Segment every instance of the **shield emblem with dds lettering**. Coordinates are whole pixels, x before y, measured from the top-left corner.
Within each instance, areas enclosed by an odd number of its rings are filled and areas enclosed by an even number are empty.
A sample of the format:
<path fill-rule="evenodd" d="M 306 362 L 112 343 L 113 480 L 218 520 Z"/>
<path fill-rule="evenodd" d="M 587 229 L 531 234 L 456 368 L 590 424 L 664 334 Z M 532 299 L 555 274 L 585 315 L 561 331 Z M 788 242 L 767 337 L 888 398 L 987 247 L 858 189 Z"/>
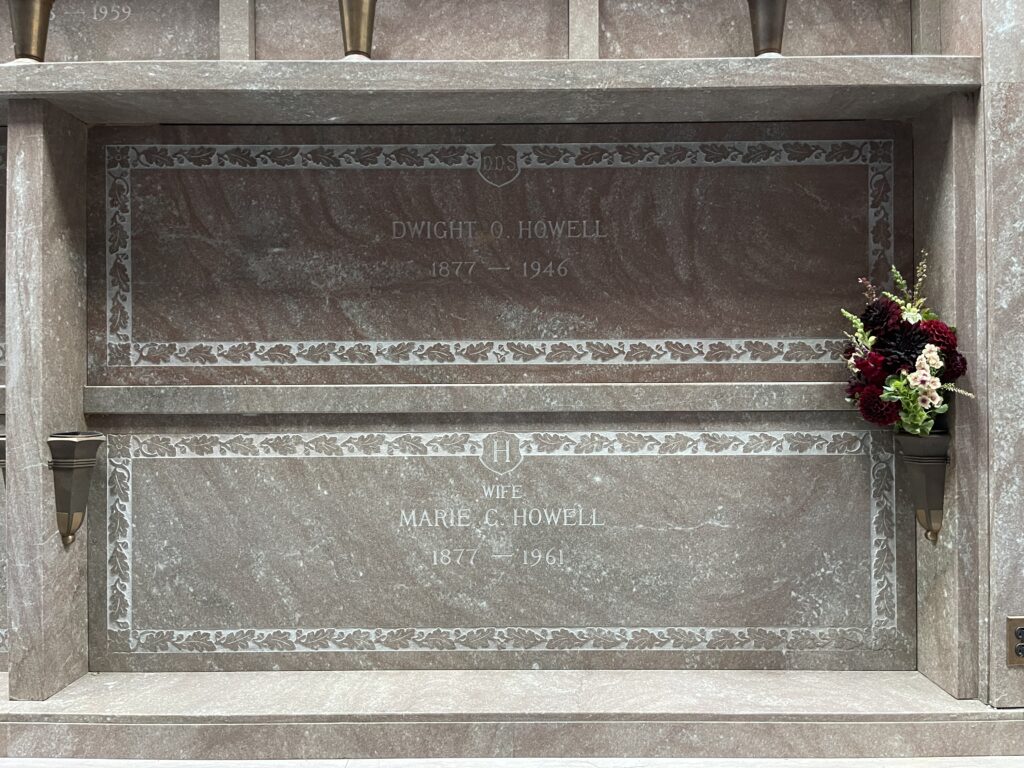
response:
<path fill-rule="evenodd" d="M 513 147 L 499 144 L 491 146 L 481 151 L 478 171 L 484 180 L 497 187 L 505 186 L 515 180 L 520 172 L 517 150 Z"/>
<path fill-rule="evenodd" d="M 505 432 L 497 432 L 486 436 L 482 443 L 481 461 L 488 470 L 500 475 L 508 474 L 517 468 L 523 459 L 520 449 L 520 440 L 516 435 Z"/>

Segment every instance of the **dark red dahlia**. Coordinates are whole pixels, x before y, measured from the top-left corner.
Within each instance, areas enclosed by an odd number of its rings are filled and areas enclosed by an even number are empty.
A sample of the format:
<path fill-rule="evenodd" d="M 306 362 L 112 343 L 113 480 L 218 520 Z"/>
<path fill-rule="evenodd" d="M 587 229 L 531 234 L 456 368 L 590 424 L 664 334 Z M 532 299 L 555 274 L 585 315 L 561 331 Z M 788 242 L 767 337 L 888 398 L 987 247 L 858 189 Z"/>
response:
<path fill-rule="evenodd" d="M 899 306 L 888 298 L 880 298 L 868 304 L 860 318 L 866 329 L 875 334 L 882 333 L 896 329 L 900 325 L 902 312 Z"/>
<path fill-rule="evenodd" d="M 846 393 L 847 397 L 851 399 L 857 399 L 868 385 L 858 377 L 858 378 L 848 382 Z"/>
<path fill-rule="evenodd" d="M 865 356 L 857 359 L 855 364 L 859 372 L 867 383 L 871 384 L 880 385 L 884 384 L 887 377 L 886 364 L 886 359 L 882 354 L 872 351 Z"/>
<path fill-rule="evenodd" d="M 886 360 L 886 368 L 888 372 L 893 373 L 903 370 L 913 370 L 916 366 L 916 362 L 926 345 L 931 343 L 930 336 L 917 324 L 901 322 L 895 330 L 880 336 L 875 348 Z"/>
<path fill-rule="evenodd" d="M 958 352 L 946 352 L 943 354 L 944 362 L 944 366 L 940 371 L 940 380 L 946 383 L 952 383 L 956 381 L 966 374 L 968 365 L 965 357 Z"/>
<path fill-rule="evenodd" d="M 890 426 L 899 420 L 901 408 L 898 402 L 888 402 L 881 399 L 882 391 L 881 387 L 875 386 L 868 386 L 860 394 L 858 404 L 861 415 L 869 422 L 880 426 Z"/>
<path fill-rule="evenodd" d="M 947 324 L 939 320 L 928 320 L 920 323 L 920 327 L 928 336 L 931 343 L 937 346 L 944 351 L 955 351 L 957 347 L 958 342 L 956 334 Z"/>

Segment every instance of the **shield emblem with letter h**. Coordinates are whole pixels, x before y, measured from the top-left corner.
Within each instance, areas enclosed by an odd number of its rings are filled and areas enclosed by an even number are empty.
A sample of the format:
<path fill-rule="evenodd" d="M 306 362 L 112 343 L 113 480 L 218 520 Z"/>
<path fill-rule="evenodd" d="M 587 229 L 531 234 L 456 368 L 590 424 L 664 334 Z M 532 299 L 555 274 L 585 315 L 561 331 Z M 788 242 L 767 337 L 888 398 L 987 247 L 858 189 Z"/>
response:
<path fill-rule="evenodd" d="M 505 432 L 496 432 L 486 436 L 482 442 L 482 452 L 480 458 L 485 467 L 496 474 L 502 475 L 510 473 L 516 469 L 524 459 L 520 449 L 520 440 L 516 435 Z"/>

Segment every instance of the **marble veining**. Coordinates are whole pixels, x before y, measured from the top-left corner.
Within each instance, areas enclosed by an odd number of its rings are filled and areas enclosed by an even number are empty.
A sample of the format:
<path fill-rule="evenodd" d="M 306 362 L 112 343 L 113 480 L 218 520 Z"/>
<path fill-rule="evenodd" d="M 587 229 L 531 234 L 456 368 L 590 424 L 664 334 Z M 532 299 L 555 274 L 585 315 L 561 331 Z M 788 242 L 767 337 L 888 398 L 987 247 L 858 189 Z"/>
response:
<path fill-rule="evenodd" d="M 628 144 L 595 143 L 424 145 L 107 145 L 106 150 L 106 357 L 108 366 L 195 366 L 388 365 L 594 365 L 788 363 L 836 363 L 844 344 L 841 339 L 629 339 L 613 338 L 540 340 L 534 339 L 452 339 L 367 341 L 345 340 L 272 341 L 262 340 L 139 340 L 133 334 L 132 177 L 133 170 L 215 170 L 282 171 L 302 169 L 367 171 L 426 170 L 475 171 L 488 183 L 501 188 L 534 168 L 549 169 L 790 166 L 865 166 L 867 170 L 867 274 L 884 273 L 894 257 L 893 140 L 795 140 L 791 141 L 659 142 Z"/>
<path fill-rule="evenodd" d="M 106 609 L 108 638 L 116 652 L 149 653 L 328 652 L 477 651 L 612 651 L 731 651 L 757 649 L 819 651 L 885 650 L 897 641 L 895 506 L 891 438 L 873 432 L 792 432 L 729 432 L 368 433 L 109 435 L 107 464 Z M 204 628 L 138 628 L 133 623 L 133 475 L 136 462 L 193 459 L 248 461 L 297 456 L 345 460 L 474 457 L 498 477 L 511 472 L 523 462 L 580 455 L 595 459 L 654 457 L 664 459 L 706 456 L 867 456 L 870 460 L 871 529 L 870 534 L 870 623 L 861 627 L 500 627 L 333 627 L 208 629 Z"/>

